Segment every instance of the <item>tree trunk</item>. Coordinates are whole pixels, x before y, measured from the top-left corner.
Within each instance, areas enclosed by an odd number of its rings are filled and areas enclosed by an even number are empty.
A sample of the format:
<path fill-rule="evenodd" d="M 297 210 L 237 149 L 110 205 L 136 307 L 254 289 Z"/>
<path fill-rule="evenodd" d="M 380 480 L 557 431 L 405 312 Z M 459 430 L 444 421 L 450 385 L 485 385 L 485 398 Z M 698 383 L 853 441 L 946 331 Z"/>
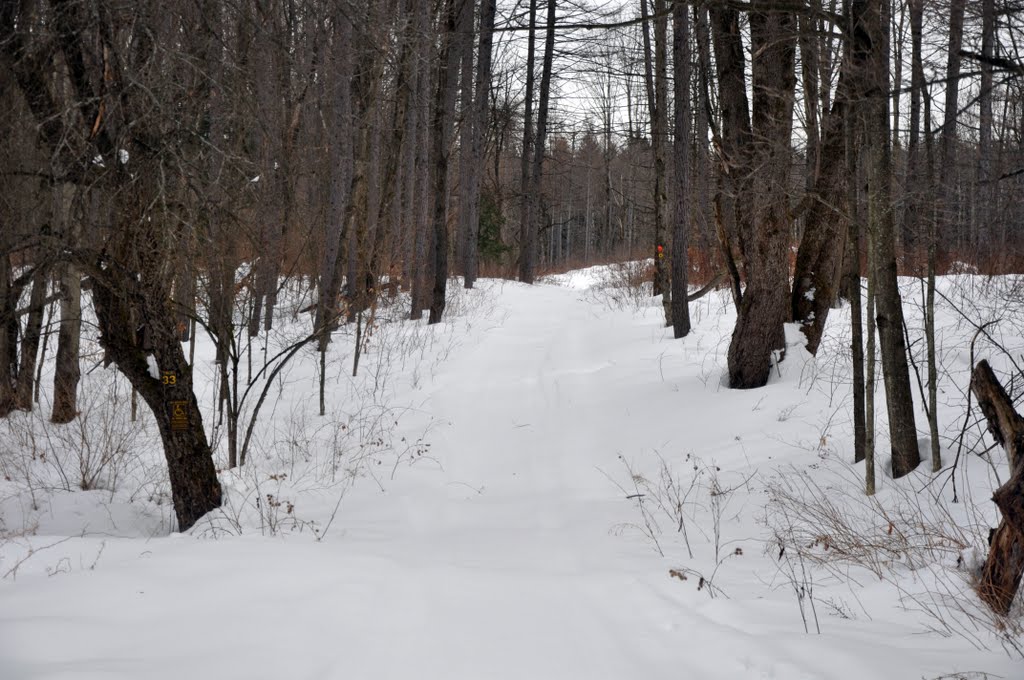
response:
<path fill-rule="evenodd" d="M 12 268 L 9 254 L 3 251 L 0 255 L 0 417 L 7 417 L 15 407 L 15 383 L 17 372 L 17 341 L 18 321 L 16 315 L 16 296 L 12 283 Z"/>
<path fill-rule="evenodd" d="M 653 201 L 654 209 L 654 271 L 653 292 L 655 296 L 661 295 L 666 325 L 672 325 L 672 306 L 669 276 L 670 264 L 666 261 L 670 250 L 667 241 L 666 150 L 667 122 L 667 69 L 666 65 L 667 19 L 664 9 L 664 0 L 654 0 L 654 44 L 652 61 L 652 46 L 648 6 L 648 0 L 641 0 L 642 32 L 644 47 L 644 75 L 651 129 L 651 142 L 654 167 Z"/>
<path fill-rule="evenodd" d="M 187 530 L 206 513 L 221 506 L 221 490 L 192 384 L 192 369 L 188 364 L 177 335 L 174 315 L 168 311 L 153 283 L 112 263 L 105 263 L 92 272 L 93 296 L 105 361 L 115 363 L 151 409 L 162 439 L 179 531 Z M 161 377 L 152 375 L 148 362 L 148 354 L 155 359 Z"/>
<path fill-rule="evenodd" d="M 978 182 L 979 186 L 978 197 L 979 222 L 982 231 L 978 235 L 980 253 L 990 261 L 999 253 L 1004 252 L 1005 244 L 998 242 L 995 222 L 999 219 L 998 196 L 992 170 L 992 138 L 993 116 L 992 108 L 993 70 L 991 60 L 994 54 L 995 20 L 994 0 L 981 0 L 982 22 L 982 57 L 980 65 L 981 74 L 979 100 Z"/>
<path fill-rule="evenodd" d="M 496 0 L 482 0 L 480 11 L 480 35 L 477 59 L 477 68 L 474 99 L 469 117 L 470 131 L 470 144 L 469 165 L 473 170 L 469 178 L 467 213 L 468 230 L 465 236 L 464 253 L 465 288 L 471 288 L 479 273 L 479 213 L 483 158 L 484 154 L 483 131 L 488 109 L 492 66 L 493 38 L 496 10 Z"/>
<path fill-rule="evenodd" d="M 846 189 L 846 201 L 849 213 L 848 228 L 844 258 L 846 296 L 850 302 L 851 314 L 851 346 L 853 391 L 854 462 L 866 460 L 868 448 L 867 399 L 868 395 L 865 371 L 864 320 L 861 287 L 861 255 L 864 236 L 862 203 L 860 189 L 862 183 L 859 177 L 861 143 L 863 132 L 859 116 L 848 110 L 843 122 L 845 169 L 847 174 Z M 870 347 L 874 350 L 873 298 L 868 306 L 867 320 L 870 331 Z M 852 67 L 853 45 L 847 40 L 844 44 L 844 61 Z M 871 277 L 870 249 L 868 249 L 868 273 Z M 852 28 L 852 20 L 847 16 L 847 28 Z M 870 467 L 873 483 L 873 452 Z M 853 101 L 850 106 L 858 106 Z M 850 75 L 857 75 L 855 70 Z"/>
<path fill-rule="evenodd" d="M 718 86 L 721 127 L 719 136 L 720 154 L 720 169 L 714 202 L 717 230 L 724 258 L 731 277 L 734 302 L 738 310 L 742 302 L 741 280 L 748 264 L 742 260 L 744 235 L 750 232 L 751 206 L 747 205 L 746 196 L 750 181 L 750 148 L 752 136 L 746 84 L 744 50 L 737 11 L 714 6 L 709 9 Z M 739 264 L 734 253 L 741 254 Z"/>
<path fill-rule="evenodd" d="M 457 88 L 457 78 L 460 56 L 454 46 L 456 40 L 459 11 L 456 3 L 469 0 L 446 0 L 444 12 L 445 30 L 438 59 L 438 74 L 432 116 L 432 135 L 433 185 L 435 201 L 433 216 L 434 248 L 434 281 L 428 323 L 435 324 L 441 322 L 446 303 L 446 290 L 448 274 L 448 252 L 449 244 L 447 222 L 448 211 L 447 207 L 450 142 Z"/>
<path fill-rule="evenodd" d="M 27 322 L 21 344 L 21 352 L 16 389 L 16 408 L 28 411 L 32 411 L 35 373 L 39 347 L 49 279 L 48 272 L 38 265 L 33 275 Z"/>
<path fill-rule="evenodd" d="M 540 225 L 544 218 L 541 203 L 543 164 L 546 148 L 547 125 L 549 110 L 550 90 L 554 52 L 555 25 L 557 10 L 557 0 L 548 0 L 545 39 L 545 47 L 539 91 L 536 132 L 532 150 L 532 165 L 529 177 L 528 201 L 530 205 L 528 213 L 530 219 L 528 245 L 522 262 L 529 265 L 522 267 L 520 281 L 532 284 L 535 276 L 536 243 Z"/>
<path fill-rule="evenodd" d="M 988 423 L 988 429 L 994 440 L 1003 447 L 1007 454 L 1011 474 L 1008 480 L 994 492 L 993 499 L 1003 515 L 1001 522 L 990 538 L 990 548 L 977 589 L 980 598 L 998 614 L 1008 615 L 1024 573 L 1024 419 L 1014 410 L 1012 401 L 995 376 L 987 361 L 980 361 L 972 373 L 971 388 Z"/>
<path fill-rule="evenodd" d="M 851 13 L 860 19 L 860 25 L 869 37 L 870 49 L 866 58 L 865 81 L 866 146 L 868 153 L 868 181 L 869 225 L 874 251 L 877 297 L 877 323 L 889 421 L 893 478 L 899 478 L 914 470 L 920 461 L 905 341 L 902 303 L 898 285 L 894 225 L 891 196 L 892 170 L 888 112 L 889 68 L 887 32 L 888 0 L 854 0 Z"/>
<path fill-rule="evenodd" d="M 963 40 L 963 26 L 966 0 L 951 0 L 948 38 L 947 66 L 945 88 L 945 101 L 942 132 L 940 172 L 941 191 L 938 198 L 942 207 L 943 224 L 946 228 L 942 238 L 954 238 L 957 245 L 957 251 L 961 253 L 969 241 L 968 235 L 963 234 L 963 226 L 957 223 L 955 216 L 956 204 L 954 182 L 956 167 L 956 151 L 959 84 L 961 61 L 961 51 Z M 955 234 L 948 233 L 951 229 L 955 230 Z"/>
<path fill-rule="evenodd" d="M 431 258 L 428 254 L 431 243 L 430 218 L 434 203 L 433 187 L 430 181 L 430 165 L 431 133 L 430 116 L 433 79 L 431 65 L 433 57 L 433 41 L 428 39 L 430 22 L 430 3 L 416 2 L 416 32 L 419 47 L 416 106 L 419 110 L 418 119 L 417 144 L 414 166 L 417 179 L 417 192 L 414 198 L 415 221 L 414 225 L 411 306 L 410 320 L 422 319 L 422 310 L 428 306 L 427 284 Z"/>
<path fill-rule="evenodd" d="M 321 334 L 319 350 L 325 352 L 330 339 L 330 332 L 338 318 L 338 298 L 341 290 L 342 246 L 346 239 L 346 217 L 351 199 L 354 154 L 351 129 L 353 125 L 351 84 L 353 69 L 351 54 L 352 26 L 345 12 L 336 11 L 334 17 L 334 36 L 329 55 L 328 91 L 333 92 L 331 112 L 327 122 L 329 169 L 324 248 L 320 263 L 317 305 L 314 326 Z"/>
<path fill-rule="evenodd" d="M 537 0 L 530 0 L 529 9 L 529 30 L 528 35 L 523 130 L 523 140 L 521 153 L 520 184 L 521 196 L 520 219 L 520 247 L 519 280 L 532 285 L 534 276 L 536 252 L 536 232 L 532 212 L 534 201 L 531 194 L 533 186 L 531 174 L 532 165 L 530 160 L 534 144 L 533 115 Z"/>
<path fill-rule="evenodd" d="M 58 344 L 55 357 L 54 392 L 51 420 L 55 423 L 69 423 L 77 416 L 77 391 L 80 378 L 79 352 L 81 328 L 81 288 L 79 271 L 72 262 L 63 266 L 60 283 L 60 322 L 58 336 Z"/>
<path fill-rule="evenodd" d="M 690 83 L 691 79 L 691 59 L 689 13 L 687 4 L 676 2 L 673 6 L 673 49 L 675 114 L 674 159 L 675 163 L 676 195 L 671 258 L 671 277 L 672 319 L 675 338 L 685 337 L 690 331 L 690 323 L 688 303 L 688 286 L 689 264 L 688 253 L 691 207 L 690 165 L 691 127 Z"/>
<path fill-rule="evenodd" d="M 701 248 L 709 253 L 714 250 L 715 239 L 711 227 L 713 217 L 711 179 L 713 175 L 708 143 L 709 135 L 712 128 L 710 106 L 710 42 L 706 8 L 701 7 L 693 7 L 693 34 L 696 40 L 697 53 L 696 58 L 698 73 L 694 85 L 695 120 L 696 124 L 695 144 L 696 160 L 694 176 L 691 181 L 698 206 L 699 240 Z"/>
<path fill-rule="evenodd" d="M 403 55 L 398 85 L 404 117 L 401 183 L 399 218 L 396 222 L 392 249 L 396 257 L 401 259 L 402 269 L 393 266 L 391 276 L 400 275 L 402 288 L 407 289 L 414 274 L 413 266 L 415 258 L 415 239 L 418 210 L 418 194 L 416 165 L 419 143 L 418 137 L 420 109 L 418 102 L 420 68 L 418 62 L 420 52 L 416 17 L 420 10 L 415 0 L 405 0 L 404 12 L 408 15 L 403 44 Z"/>
<path fill-rule="evenodd" d="M 863 67 L 862 59 L 855 61 L 860 50 L 847 49 L 832 109 L 825 116 L 822 125 L 820 144 L 815 146 L 815 175 L 806 200 L 809 204 L 804 217 L 804 232 L 796 258 L 791 301 L 793 319 L 798 322 L 807 341 L 806 349 L 815 355 L 822 338 L 829 313 L 838 295 L 839 280 L 844 250 L 843 244 L 849 230 L 844 224 L 849 210 L 848 200 L 847 121 L 856 107 L 861 104 L 855 76 Z M 811 52 L 816 43 L 808 38 L 801 38 L 801 46 Z M 815 56 L 804 61 L 817 63 Z"/>
<path fill-rule="evenodd" d="M 796 21 L 792 12 L 754 12 L 750 14 L 752 60 L 753 122 L 751 177 L 750 192 L 740 197 L 752 206 L 753 222 L 740 231 L 746 274 L 747 287 L 742 299 L 728 354 L 729 387 L 742 389 L 761 387 L 768 382 L 774 352 L 784 352 L 784 324 L 789 317 L 788 251 L 790 232 L 788 196 L 791 149 L 792 116 L 795 97 L 795 63 Z"/>

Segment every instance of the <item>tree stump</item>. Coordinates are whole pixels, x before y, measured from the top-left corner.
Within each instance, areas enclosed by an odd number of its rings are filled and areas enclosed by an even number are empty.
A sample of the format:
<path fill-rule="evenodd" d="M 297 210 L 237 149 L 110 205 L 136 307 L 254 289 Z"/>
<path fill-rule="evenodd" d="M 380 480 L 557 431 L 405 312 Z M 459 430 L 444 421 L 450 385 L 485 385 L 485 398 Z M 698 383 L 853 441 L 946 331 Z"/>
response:
<path fill-rule="evenodd" d="M 983 567 L 981 579 L 977 588 L 980 598 L 998 614 L 1008 614 L 1024 574 L 1024 418 L 1014 410 L 1011 400 L 986 361 L 980 361 L 974 369 L 971 381 L 971 388 L 988 422 L 988 430 L 1007 453 L 1011 473 L 1009 479 L 993 493 L 993 499 L 1003 516 L 999 526 L 991 536 L 989 554 Z"/>

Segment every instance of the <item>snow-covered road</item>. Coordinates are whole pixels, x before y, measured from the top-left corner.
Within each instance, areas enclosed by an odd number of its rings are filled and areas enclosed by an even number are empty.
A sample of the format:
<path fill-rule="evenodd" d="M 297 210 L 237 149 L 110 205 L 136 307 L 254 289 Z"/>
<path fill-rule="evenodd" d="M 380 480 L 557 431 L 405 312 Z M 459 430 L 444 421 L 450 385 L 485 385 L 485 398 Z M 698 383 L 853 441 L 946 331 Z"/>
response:
<path fill-rule="evenodd" d="M 482 282 L 494 311 L 472 327 L 434 371 L 397 389 L 396 399 L 417 403 L 417 412 L 400 425 L 410 439 L 429 426 L 429 460 L 378 475 L 384 488 L 364 479 L 345 497 L 324 541 L 312 541 L 309 531 L 262 537 L 257 525 L 240 536 L 175 535 L 147 538 L 98 515 L 81 519 L 87 535 L 39 552 L 16 576 L 0 581 L 0 679 L 145 679 L 551 679 L 928 678 L 960 670 L 984 670 L 1007 678 L 1024 677 L 1021 667 L 999 653 L 977 652 L 961 639 L 922 634 L 922 620 L 896 607 L 893 589 L 881 584 L 820 586 L 850 617 L 834 616 L 819 604 L 822 634 L 805 634 L 795 596 L 764 547 L 762 484 L 749 478 L 784 464 L 815 466 L 822 423 L 839 407 L 808 386 L 800 355 L 765 389 L 739 393 L 721 387 L 721 363 L 732 322 L 726 301 L 709 297 L 696 313 L 697 330 L 685 341 L 674 341 L 658 322 L 656 307 L 644 313 L 610 312 L 575 287 Z M 654 479 L 660 453 L 681 476 L 704 475 L 692 492 L 688 532 L 694 559 L 671 523 L 660 517 L 660 555 L 635 505 L 617 485 L 633 489 L 627 466 Z M 325 524 L 337 498 L 325 491 L 293 496 L 295 514 Z M 708 486 L 712 468 L 725 486 L 738 485 L 720 516 L 720 544 L 716 553 Z M 718 564 L 715 599 L 694 575 L 684 581 L 669 576 L 669 569 L 685 567 L 710 576 Z M 314 382 L 295 379 L 288 390 L 313 390 Z M 46 546 L 61 537 L 37 536 L 33 543 Z"/>

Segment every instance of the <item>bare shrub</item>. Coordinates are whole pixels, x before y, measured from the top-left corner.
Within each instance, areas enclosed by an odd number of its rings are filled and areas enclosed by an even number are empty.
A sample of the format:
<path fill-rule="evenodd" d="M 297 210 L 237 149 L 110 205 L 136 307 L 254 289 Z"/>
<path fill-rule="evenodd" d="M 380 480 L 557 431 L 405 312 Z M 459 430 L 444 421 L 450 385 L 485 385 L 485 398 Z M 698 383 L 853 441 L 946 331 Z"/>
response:
<path fill-rule="evenodd" d="M 638 312 L 652 305 L 654 261 L 649 259 L 644 260 L 624 262 L 607 265 L 600 268 L 601 278 L 585 291 L 588 299 L 611 310 Z"/>
<path fill-rule="evenodd" d="M 91 378 L 89 388 L 80 391 L 78 416 L 68 424 L 56 425 L 46 419 L 42 409 L 15 414 L 6 419 L 9 439 L 14 445 L 0 456 L 0 470 L 6 479 L 16 480 L 29 492 L 44 489 L 117 491 L 124 477 L 138 464 L 135 453 L 145 430 L 142 421 L 131 422 L 130 413 L 130 392 L 114 375 Z"/>
<path fill-rule="evenodd" d="M 640 522 L 619 525 L 618 529 L 635 529 L 652 543 L 659 555 L 666 556 L 659 538 L 663 532 L 662 523 L 666 523 L 681 536 L 690 559 L 695 558 L 689 528 L 694 528 L 713 549 L 714 560 L 710 573 L 703 573 L 691 567 L 670 569 L 670 577 L 685 581 L 694 576 L 699 590 L 705 590 L 711 598 L 725 594 L 715 581 L 720 568 L 729 560 L 743 554 L 742 548 L 732 546 L 736 542 L 724 538 L 722 530 L 726 512 L 735 491 L 748 486 L 753 476 L 744 477 L 731 487 L 723 484 L 718 465 L 710 464 L 691 454 L 685 456 L 681 471 L 674 468 L 660 453 L 656 453 L 659 465 L 656 474 L 648 478 L 620 455 L 620 459 L 629 477 L 628 482 L 620 482 L 604 473 L 636 507 L 640 515 Z"/>
<path fill-rule="evenodd" d="M 835 471 L 833 482 L 824 485 L 805 471 L 792 468 L 770 479 L 766 487 L 768 501 L 764 523 L 772 532 L 772 541 L 765 544 L 765 552 L 776 558 L 785 576 L 801 598 L 800 590 L 813 586 L 813 573 L 808 566 L 819 569 L 839 581 L 856 583 L 856 569 L 860 568 L 896 588 L 903 608 L 923 614 L 930 630 L 945 636 L 960 636 L 978 649 L 988 649 L 993 637 L 1009 653 L 1024 657 L 1020 636 L 1022 629 L 1019 616 L 998 617 L 980 603 L 973 591 L 983 544 L 984 528 L 954 515 L 946 501 L 926 483 L 915 489 L 910 478 L 893 485 L 873 497 L 861 493 L 859 476 L 853 466 L 845 465 Z M 962 517 L 977 517 L 976 511 L 962 507 Z M 915 578 L 905 579 L 907 571 L 913 571 Z"/>

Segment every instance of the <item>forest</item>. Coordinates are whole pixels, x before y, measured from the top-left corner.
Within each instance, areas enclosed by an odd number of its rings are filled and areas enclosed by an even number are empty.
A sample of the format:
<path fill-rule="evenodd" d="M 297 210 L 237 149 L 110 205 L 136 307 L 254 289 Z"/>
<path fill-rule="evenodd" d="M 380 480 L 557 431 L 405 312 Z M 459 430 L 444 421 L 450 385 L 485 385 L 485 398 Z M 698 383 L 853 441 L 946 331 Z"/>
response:
<path fill-rule="evenodd" d="M 1004 0 L 0 0 L 0 604 L 0 677 L 73 677 L 605 677 L 1012 678 L 1024 668 L 1024 299 L 1024 4 Z M 179 633 L 186 647 L 172 658 L 163 647 Z"/>

